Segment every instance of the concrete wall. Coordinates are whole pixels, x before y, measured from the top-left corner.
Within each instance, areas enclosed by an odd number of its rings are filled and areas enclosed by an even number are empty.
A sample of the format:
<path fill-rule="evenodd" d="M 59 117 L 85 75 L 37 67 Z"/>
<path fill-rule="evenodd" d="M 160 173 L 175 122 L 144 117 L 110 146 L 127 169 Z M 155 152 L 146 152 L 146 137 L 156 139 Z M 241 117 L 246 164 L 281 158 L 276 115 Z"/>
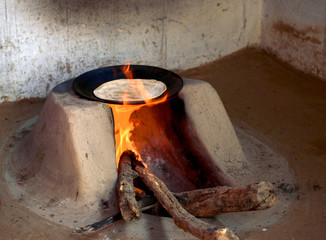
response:
<path fill-rule="evenodd" d="M 261 46 L 266 49 L 274 53 L 280 58 L 288 62 L 298 69 L 326 78 L 326 0 L 264 0 L 262 4 L 262 37 Z"/>
<path fill-rule="evenodd" d="M 218 1 L 212 0 L 196 1 L 180 0 L 176 1 L 170 0 L 157 1 L 153 0 L 100 0 L 96 1 L 78 0 L 0 0 L 0 102 L 17 100 L 32 97 L 45 97 L 55 85 L 65 80 L 75 77 L 84 72 L 105 64 L 122 64 L 129 60 L 135 64 L 145 64 L 163 67 L 170 69 L 183 69 L 193 67 L 214 60 L 244 47 L 249 44 L 257 44 L 260 39 L 260 16 L 261 0 L 238 0 L 234 1 L 222 0 Z"/>

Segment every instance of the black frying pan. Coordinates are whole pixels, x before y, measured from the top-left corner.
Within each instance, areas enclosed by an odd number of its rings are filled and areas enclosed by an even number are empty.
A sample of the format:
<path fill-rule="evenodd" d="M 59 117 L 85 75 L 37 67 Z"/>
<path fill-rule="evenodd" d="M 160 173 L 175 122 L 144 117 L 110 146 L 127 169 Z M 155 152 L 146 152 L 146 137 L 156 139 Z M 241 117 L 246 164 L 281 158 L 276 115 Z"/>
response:
<path fill-rule="evenodd" d="M 93 93 L 95 89 L 104 83 L 113 80 L 126 78 L 122 70 L 123 64 L 118 66 L 106 67 L 93 70 L 85 73 L 79 76 L 74 80 L 73 84 L 73 88 L 79 95 L 88 99 L 98 101 L 115 104 L 123 104 L 123 101 L 110 101 L 101 99 L 96 97 Z M 164 94 L 163 94 L 156 99 L 159 99 L 166 96 L 169 99 L 176 95 L 181 89 L 183 85 L 183 81 L 181 77 L 174 73 L 170 71 L 161 68 L 149 66 L 139 65 L 130 65 L 130 69 L 133 74 L 133 78 L 148 79 L 154 79 L 162 82 L 166 85 L 167 89 Z M 132 101 L 127 104 L 140 104 L 145 103 L 144 101 Z"/>

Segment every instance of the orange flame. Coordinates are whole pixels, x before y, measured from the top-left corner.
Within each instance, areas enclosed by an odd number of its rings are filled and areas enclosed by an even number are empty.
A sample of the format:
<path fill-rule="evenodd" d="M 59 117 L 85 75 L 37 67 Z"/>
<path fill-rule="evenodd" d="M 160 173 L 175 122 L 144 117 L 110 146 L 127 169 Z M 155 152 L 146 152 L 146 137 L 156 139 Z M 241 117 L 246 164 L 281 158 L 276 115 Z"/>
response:
<path fill-rule="evenodd" d="M 133 79 L 133 74 L 131 70 L 130 69 L 130 62 L 127 62 L 126 64 L 122 66 L 122 70 L 127 79 Z"/>
<path fill-rule="evenodd" d="M 131 114 L 146 105 L 155 105 L 167 101 L 167 94 L 162 98 L 158 100 L 152 100 L 154 99 L 146 100 L 152 96 L 145 88 L 142 83 L 137 85 L 133 84 L 130 84 L 134 92 L 143 98 L 145 102 L 144 104 L 134 105 L 129 105 L 124 100 L 123 105 L 107 104 L 111 107 L 113 114 L 114 118 L 115 130 L 115 139 L 116 159 L 117 167 L 119 163 L 120 157 L 124 151 L 129 150 L 133 150 L 138 156 L 139 154 L 136 148 L 131 139 L 132 132 L 134 128 L 134 123 L 130 121 Z M 127 79 L 133 79 L 133 74 L 130 68 L 130 63 L 128 63 L 122 67 L 122 70 L 125 75 Z M 126 96 L 126 91 L 123 95 Z"/>

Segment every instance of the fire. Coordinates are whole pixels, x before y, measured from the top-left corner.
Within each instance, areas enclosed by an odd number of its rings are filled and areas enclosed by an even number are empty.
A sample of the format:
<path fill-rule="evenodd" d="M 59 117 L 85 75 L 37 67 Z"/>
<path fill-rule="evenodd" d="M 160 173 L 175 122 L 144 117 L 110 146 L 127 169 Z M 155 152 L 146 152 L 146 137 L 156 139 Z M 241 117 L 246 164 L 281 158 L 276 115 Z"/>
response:
<path fill-rule="evenodd" d="M 121 105 L 111 104 L 107 104 L 111 107 L 113 114 L 114 118 L 115 130 L 115 139 L 116 161 L 118 167 L 120 157 L 124 151 L 129 150 L 133 150 L 138 156 L 139 154 L 136 148 L 131 139 L 132 132 L 134 128 L 134 123 L 130 119 L 132 113 L 138 110 L 142 107 L 146 105 L 155 105 L 163 102 L 167 100 L 167 95 L 161 99 L 157 100 L 145 100 L 145 104 L 133 105 L 129 105 L 125 102 Z M 152 97 L 152 96 L 145 88 L 142 83 L 138 84 L 139 85 L 130 84 L 133 90 L 138 96 L 142 96 L 143 99 L 148 99 Z M 122 67 L 122 70 L 127 79 L 133 79 L 133 74 L 130 68 L 130 63 L 128 63 Z"/>
<path fill-rule="evenodd" d="M 133 83 L 130 80 L 130 87 L 131 87 L 136 98 L 149 99 L 150 99 L 154 96 L 149 92 L 147 91 L 142 82 L 137 82 L 137 84 Z M 134 79 L 132 71 L 130 69 L 130 62 L 127 62 L 124 66 L 123 64 L 122 70 L 127 79 Z M 123 98 L 127 99 L 129 98 L 127 90 L 124 94 L 125 97 Z M 145 100 L 146 103 L 150 103 L 152 101 L 148 100 L 148 101 Z M 127 105 L 126 101 L 123 105 Z"/>

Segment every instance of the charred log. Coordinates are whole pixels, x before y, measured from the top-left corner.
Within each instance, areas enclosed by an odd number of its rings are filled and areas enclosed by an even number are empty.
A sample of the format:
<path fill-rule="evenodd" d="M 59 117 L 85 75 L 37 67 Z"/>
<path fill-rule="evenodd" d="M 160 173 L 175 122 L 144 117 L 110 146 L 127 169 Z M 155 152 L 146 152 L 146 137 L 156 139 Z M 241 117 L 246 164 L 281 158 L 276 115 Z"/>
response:
<path fill-rule="evenodd" d="M 173 193 L 180 203 L 188 212 L 197 217 L 213 217 L 220 214 L 228 212 L 237 212 L 255 210 L 260 210 L 270 208 L 274 204 L 276 199 L 274 190 L 271 184 L 267 182 L 259 182 L 261 183 L 240 187 L 220 187 L 201 189 L 179 193 Z"/>
<path fill-rule="evenodd" d="M 163 182 L 154 175 L 138 161 L 134 161 L 135 165 L 135 170 L 139 173 L 140 177 L 153 193 L 159 202 L 167 211 L 171 215 L 174 220 L 175 224 L 182 229 L 201 239 L 215 240 L 222 239 L 226 240 L 239 239 L 234 233 L 227 228 L 220 229 L 196 218 L 185 210 L 174 196 L 169 190 Z"/>
<path fill-rule="evenodd" d="M 203 239 L 239 239 L 236 235 L 227 228 L 220 229 L 200 220 L 195 217 L 212 217 L 222 213 L 265 209 L 271 207 L 275 201 L 275 194 L 272 185 L 266 182 L 263 182 L 242 187 L 220 187 L 201 189 L 186 192 L 176 193 L 172 193 L 163 182 L 148 170 L 132 151 L 125 151 L 121 156 L 119 164 L 118 175 L 118 186 L 119 204 L 122 217 L 125 221 L 129 221 L 135 217 L 140 218 L 139 210 L 135 196 L 134 179 L 139 176 L 143 183 L 154 193 L 155 197 L 159 202 L 173 218 L 177 226 L 197 237 Z M 153 206 L 148 206 L 147 209 Z"/>
<path fill-rule="evenodd" d="M 131 151 L 125 151 L 120 158 L 118 170 L 118 179 L 117 190 L 118 194 L 120 211 L 123 219 L 129 222 L 135 217 L 140 219 L 140 215 L 135 195 L 134 185 L 133 182 L 134 178 L 138 176 L 137 172 L 132 169 L 131 162 L 131 157 L 136 155 Z"/>

